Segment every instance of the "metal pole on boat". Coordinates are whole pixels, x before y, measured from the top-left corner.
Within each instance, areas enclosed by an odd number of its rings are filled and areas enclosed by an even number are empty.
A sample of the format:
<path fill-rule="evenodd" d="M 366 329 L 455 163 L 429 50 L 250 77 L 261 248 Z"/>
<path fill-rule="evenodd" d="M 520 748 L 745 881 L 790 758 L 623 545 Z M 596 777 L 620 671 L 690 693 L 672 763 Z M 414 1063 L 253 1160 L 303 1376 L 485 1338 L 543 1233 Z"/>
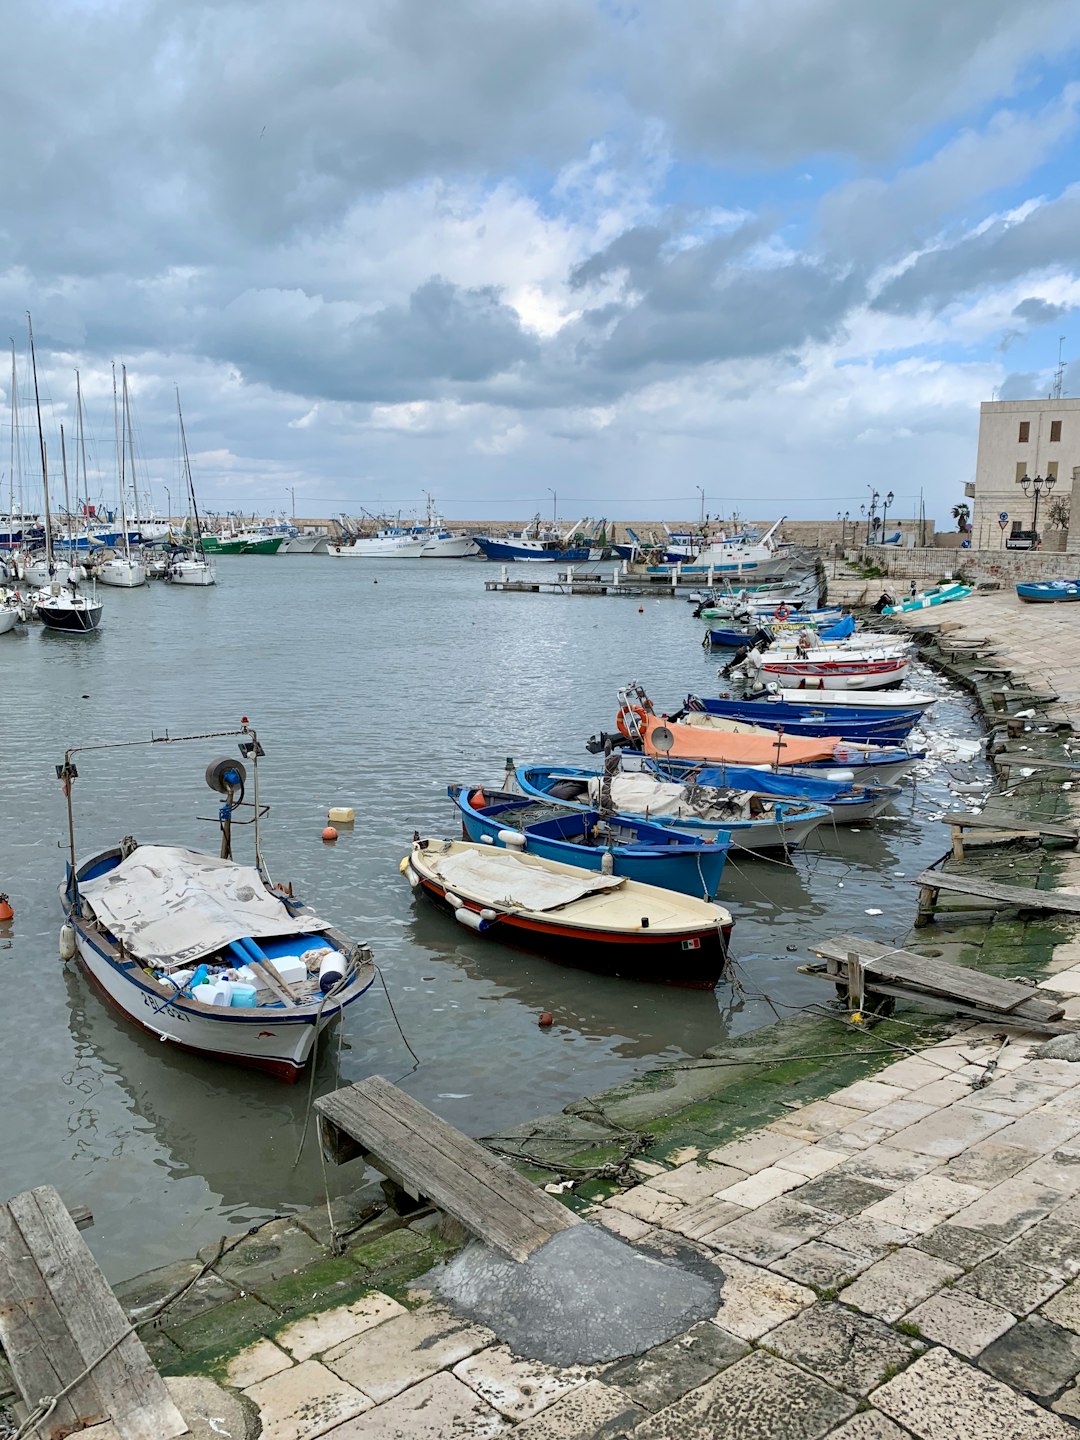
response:
<path fill-rule="evenodd" d="M 57 767 L 57 774 L 61 782 L 66 799 L 71 877 L 70 875 L 69 893 L 72 909 L 78 906 L 78 894 L 72 792 L 72 784 L 77 775 L 77 771 L 71 760 L 71 749 L 65 752 L 63 764 Z"/>

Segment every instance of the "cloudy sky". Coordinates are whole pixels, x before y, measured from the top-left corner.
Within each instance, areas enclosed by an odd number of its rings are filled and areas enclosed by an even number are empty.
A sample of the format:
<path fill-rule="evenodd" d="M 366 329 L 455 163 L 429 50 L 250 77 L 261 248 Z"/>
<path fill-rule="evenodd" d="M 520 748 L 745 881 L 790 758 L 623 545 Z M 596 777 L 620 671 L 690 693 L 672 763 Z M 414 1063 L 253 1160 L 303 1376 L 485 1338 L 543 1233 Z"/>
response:
<path fill-rule="evenodd" d="M 831 516 L 891 487 L 907 515 L 924 489 L 929 513 L 944 517 L 974 472 L 978 401 L 1048 392 L 1059 352 L 1080 358 L 1079 5 L 1068 0 L 910 0 L 890 5 L 848 0 L 463 0 L 37 0 L 7 22 L 0 222 L 0 311 L 17 346 L 21 427 L 32 421 L 24 312 L 32 311 L 50 456 L 73 425 L 75 367 L 82 373 L 96 492 L 114 468 L 110 361 L 128 365 L 142 484 L 177 493 L 175 390 L 179 385 L 200 498 L 209 508 L 291 509 L 308 516 L 417 508 L 430 490 L 449 517 L 525 517 L 554 503 L 562 516 L 693 517 L 704 493 L 710 514 Z M 11 467 L 6 414 L 0 456 L 5 495 Z M 1066 372 L 1066 393 L 1080 395 L 1080 362 Z M 23 479 L 37 472 L 27 433 Z"/>

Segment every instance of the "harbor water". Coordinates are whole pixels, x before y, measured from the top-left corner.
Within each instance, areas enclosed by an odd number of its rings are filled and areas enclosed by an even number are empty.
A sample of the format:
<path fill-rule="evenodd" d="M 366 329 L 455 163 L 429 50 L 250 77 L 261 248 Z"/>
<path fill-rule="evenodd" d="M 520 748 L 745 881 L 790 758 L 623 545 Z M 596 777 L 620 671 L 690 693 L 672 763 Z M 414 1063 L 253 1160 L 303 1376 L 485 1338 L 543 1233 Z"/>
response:
<path fill-rule="evenodd" d="M 7 1058 L 0 1135 L 4 1195 L 47 1182 L 96 1213 L 88 1241 L 112 1281 L 189 1254 L 224 1232 L 322 1199 L 323 1181 L 313 1126 L 296 1161 L 308 1108 L 308 1089 L 170 1050 L 108 1009 L 79 972 L 56 957 L 68 822 L 55 769 L 68 746 L 235 728 L 247 715 L 266 749 L 259 780 L 269 811 L 262 841 L 271 872 L 352 937 L 370 943 L 383 976 L 324 1043 L 315 1069 L 315 1091 L 381 1072 L 470 1134 L 489 1137 L 665 1060 L 686 1056 L 830 998 L 828 989 L 796 973 L 814 938 L 847 931 L 899 941 L 913 917 L 912 877 L 946 847 L 939 815 L 957 805 L 948 785 L 987 778 L 981 769 L 949 760 L 950 737 L 977 735 L 968 698 L 919 668 L 910 682 L 943 695 L 926 726 L 937 752 L 882 819 L 850 829 L 822 828 L 793 863 L 732 855 L 719 898 L 735 915 L 733 976 L 714 993 L 686 992 L 576 972 L 479 936 L 416 900 L 398 868 L 412 835 L 457 835 L 448 782 L 498 784 L 508 758 L 591 765 L 582 743 L 594 731 L 614 729 L 616 686 L 640 679 L 660 710 L 673 710 L 689 691 L 715 693 L 718 658 L 700 648 L 702 629 L 682 599 L 609 599 L 484 593 L 493 569 L 478 562 L 342 562 L 320 556 L 222 557 L 215 589 L 101 590 L 106 612 L 100 633 L 75 637 L 26 626 L 0 638 L 5 702 L 0 764 L 4 812 L 0 889 L 9 893 L 16 917 L 0 930 L 0 992 Z M 216 798 L 202 784 L 207 761 L 235 751 L 233 741 L 144 747 L 81 754 L 74 792 L 79 855 L 134 838 L 217 850 Z M 357 823 L 330 848 L 320 838 L 330 805 L 355 806 Z M 250 831 L 236 829 L 236 858 L 250 859 Z M 332 1192 L 355 1180 L 356 1167 L 328 1176 Z M 540 1011 L 555 1015 L 552 1029 L 537 1028 Z"/>

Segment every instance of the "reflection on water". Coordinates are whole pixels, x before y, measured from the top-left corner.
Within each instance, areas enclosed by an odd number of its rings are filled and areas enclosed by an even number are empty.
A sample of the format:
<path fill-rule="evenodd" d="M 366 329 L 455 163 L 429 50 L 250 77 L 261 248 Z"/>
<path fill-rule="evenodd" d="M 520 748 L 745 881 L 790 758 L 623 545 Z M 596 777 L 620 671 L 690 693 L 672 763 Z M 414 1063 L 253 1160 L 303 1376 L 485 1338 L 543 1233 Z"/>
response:
<path fill-rule="evenodd" d="M 551 1111 L 664 1059 L 694 1054 L 823 997 L 822 988 L 796 974 L 808 940 L 823 933 L 862 929 L 885 937 L 903 935 L 912 911 L 911 877 L 944 847 L 943 831 L 924 818 L 950 806 L 940 777 L 906 789 L 892 817 L 874 827 L 822 831 L 793 864 L 739 856 L 728 863 L 722 899 L 734 913 L 738 985 L 722 984 L 714 995 L 656 988 L 576 971 L 463 930 L 412 894 L 397 868 L 412 833 L 456 834 L 446 783 L 497 782 L 507 759 L 583 763 L 583 738 L 613 722 L 616 685 L 641 677 L 661 708 L 672 709 L 690 689 L 713 689 L 716 669 L 684 602 L 613 600 L 485 594 L 483 564 L 340 564 L 317 557 L 223 558 L 218 589 L 109 591 L 104 628 L 88 638 L 36 631 L 0 637 L 5 693 L 0 775 L 6 810 L 0 888 L 11 892 L 16 912 L 7 945 L 0 935 L 0 999 L 9 1023 L 0 1143 L 5 1193 L 49 1180 L 98 1217 L 88 1239 L 113 1279 L 191 1252 L 226 1227 L 319 1199 L 323 1182 L 313 1144 L 292 1168 L 305 1117 L 307 1090 L 169 1050 L 129 1026 L 56 959 L 66 822 L 54 768 L 68 744 L 233 727 L 249 714 L 268 750 L 259 770 L 271 812 L 264 841 L 270 870 L 377 955 L 398 1019 L 377 984 L 322 1047 L 315 1089 L 375 1072 L 388 1075 L 470 1134 L 487 1134 Z M 217 847 L 216 827 L 195 818 L 213 812 L 201 772 L 231 741 L 184 747 L 150 747 L 81 757 L 75 793 L 80 854 L 134 833 L 140 840 Z M 358 823 L 329 849 L 319 839 L 329 804 L 354 804 Z M 965 703 L 954 697 L 935 712 L 935 722 L 959 728 Z M 414 1070 L 397 1021 L 422 1062 Z M 555 1014 L 551 1031 L 536 1026 L 542 1010 Z"/>

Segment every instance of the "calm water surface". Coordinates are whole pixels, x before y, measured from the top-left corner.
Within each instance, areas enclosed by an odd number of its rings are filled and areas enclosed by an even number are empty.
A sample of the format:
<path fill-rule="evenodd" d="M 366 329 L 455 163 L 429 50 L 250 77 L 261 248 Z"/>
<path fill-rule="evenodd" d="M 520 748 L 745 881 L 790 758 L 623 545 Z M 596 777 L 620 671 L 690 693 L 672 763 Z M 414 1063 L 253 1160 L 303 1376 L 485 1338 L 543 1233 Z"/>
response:
<path fill-rule="evenodd" d="M 0 998 L 5 1034 L 0 1150 L 4 1194 L 48 1181 L 96 1213 L 89 1243 L 114 1281 L 189 1253 L 229 1228 L 321 1198 L 323 1182 L 313 1139 L 293 1167 L 306 1109 L 306 1089 L 170 1051 L 117 1018 L 56 953 L 67 819 L 54 768 L 67 745 L 234 727 L 249 715 L 268 753 L 259 770 L 270 812 L 263 843 L 271 871 L 354 937 L 372 944 L 402 1026 L 421 1062 L 416 1071 L 379 986 L 347 1013 L 339 1062 L 344 1080 L 383 1072 L 470 1134 L 484 1135 L 549 1112 L 664 1059 L 693 1054 L 829 994 L 795 972 L 810 938 L 847 929 L 901 937 L 912 917 L 911 876 L 944 848 L 944 831 L 930 817 L 949 807 L 948 771 L 930 765 L 874 830 L 825 831 L 791 868 L 767 860 L 729 862 L 722 899 L 735 914 L 739 987 L 701 995 L 591 976 L 508 950 L 415 903 L 397 868 L 412 833 L 457 834 L 446 783 L 497 782 L 507 758 L 585 764 L 582 739 L 614 722 L 616 685 L 642 679 L 660 708 L 672 708 L 690 689 L 714 690 L 717 661 L 699 648 L 701 629 L 683 600 L 634 600 L 485 594 L 495 568 L 468 562 L 336 562 L 323 557 L 224 557 L 216 589 L 102 590 L 106 620 L 99 634 L 75 638 L 28 627 L 0 638 L 4 725 L 0 737 L 0 889 L 10 892 L 16 920 L 0 930 Z M 139 840 L 217 848 L 214 799 L 201 781 L 204 766 L 233 742 L 191 744 L 82 756 L 76 790 L 77 848 L 84 854 L 133 833 Z M 974 733 L 967 700 L 923 673 L 917 678 L 946 695 L 933 714 L 935 732 Z M 330 849 L 319 838 L 329 804 L 355 805 L 357 826 Z M 329 1044 L 315 1075 L 320 1091 L 334 1085 L 336 1058 Z M 555 1013 L 551 1031 L 537 1029 L 539 1011 Z M 354 1178 L 355 1166 L 330 1178 L 341 1189 Z M 242 830 L 237 858 L 250 858 Z"/>

